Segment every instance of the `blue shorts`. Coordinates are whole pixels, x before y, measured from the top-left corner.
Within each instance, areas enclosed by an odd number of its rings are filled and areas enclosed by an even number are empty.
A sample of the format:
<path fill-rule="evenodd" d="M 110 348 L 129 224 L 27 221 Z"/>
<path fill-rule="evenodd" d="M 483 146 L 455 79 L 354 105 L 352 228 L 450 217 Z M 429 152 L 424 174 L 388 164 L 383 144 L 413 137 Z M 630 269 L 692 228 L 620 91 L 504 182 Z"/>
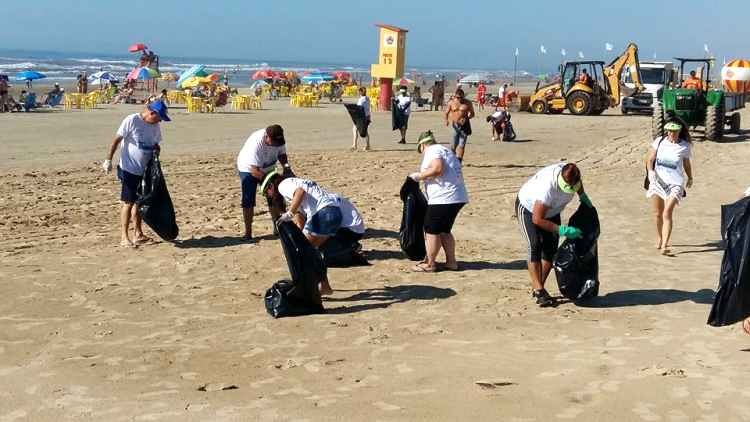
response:
<path fill-rule="evenodd" d="M 241 203 L 242 208 L 252 208 L 257 204 L 255 199 L 258 185 L 261 182 L 256 178 L 249 172 L 239 172 L 239 176 L 241 181 L 242 196 Z"/>
<path fill-rule="evenodd" d="M 343 216 L 339 207 L 335 206 L 326 206 L 320 210 L 309 219 L 305 225 L 304 230 L 310 234 L 320 236 L 331 236 L 335 235 L 341 225 Z"/>
<path fill-rule="evenodd" d="M 124 202 L 132 204 L 136 202 L 137 198 L 137 190 L 143 178 L 143 176 L 136 175 L 123 170 L 118 165 L 117 170 L 117 175 L 122 185 L 120 200 Z"/>

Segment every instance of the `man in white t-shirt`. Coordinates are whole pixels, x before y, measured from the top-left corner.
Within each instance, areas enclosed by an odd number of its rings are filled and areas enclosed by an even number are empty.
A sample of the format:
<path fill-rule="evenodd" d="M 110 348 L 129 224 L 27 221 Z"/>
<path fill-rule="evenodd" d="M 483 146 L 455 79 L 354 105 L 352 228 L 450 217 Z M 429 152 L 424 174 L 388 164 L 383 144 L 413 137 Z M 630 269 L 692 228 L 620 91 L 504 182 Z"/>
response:
<path fill-rule="evenodd" d="M 395 104 L 402 116 L 399 129 L 401 136 L 401 138 L 398 143 L 401 144 L 406 144 L 406 134 L 408 127 L 408 122 L 410 114 L 411 108 L 410 109 L 412 100 L 408 93 L 406 86 L 401 86 L 399 90 L 399 94 L 396 98 Z"/>
<path fill-rule="evenodd" d="M 242 194 L 241 204 L 245 229 L 243 239 L 253 242 L 252 227 L 253 217 L 257 187 L 263 181 L 267 174 L 274 170 L 277 162 L 281 163 L 286 174 L 292 174 L 286 151 L 283 129 L 280 125 L 271 125 L 264 129 L 254 131 L 247 139 L 237 158 L 237 169 L 240 177 Z M 274 204 L 269 201 L 269 211 L 274 222 L 277 220 L 283 209 L 279 204 Z"/>
<path fill-rule="evenodd" d="M 540 307 L 555 306 L 556 302 L 543 287 L 551 270 L 554 257 L 558 247 L 559 237 L 579 238 L 583 235 L 580 229 L 561 224 L 560 214 L 577 192 L 581 202 L 588 206 L 593 207 L 583 188 L 580 171 L 574 163 L 560 163 L 543 168 L 532 177 L 521 187 L 516 200 L 516 211 L 520 228 L 528 249 L 528 266 L 533 292 L 532 296 Z"/>
<path fill-rule="evenodd" d="M 351 150 L 356 152 L 358 140 L 360 136 L 365 139 L 365 151 L 370 151 L 370 139 L 368 130 L 371 120 L 370 99 L 366 96 L 366 87 L 361 87 L 358 89 L 360 96 L 356 104 L 363 109 L 366 120 L 364 124 L 363 133 L 360 132 L 355 124 L 353 127 L 353 142 Z"/>
<path fill-rule="evenodd" d="M 338 232 L 345 220 L 342 210 L 342 204 L 348 212 L 346 222 L 350 229 L 357 229 L 362 224 L 343 203 L 343 198 L 337 194 L 325 190 L 312 180 L 293 177 L 286 178 L 272 171 L 266 178 L 261 186 L 261 191 L 270 201 L 280 197 L 289 204 L 288 210 L 280 217 L 278 221 L 293 221 L 301 229 L 311 245 L 318 248 Z M 327 279 L 321 282 L 320 292 L 324 295 L 333 293 Z"/>
<path fill-rule="evenodd" d="M 147 105 L 142 112 L 129 115 L 122 122 L 111 145 L 106 159 L 102 165 L 105 172 L 109 173 L 112 168 L 112 160 L 119 145 L 122 144 L 117 172 L 122 185 L 120 198 L 122 202 L 120 217 L 121 225 L 121 246 L 132 247 L 149 242 L 151 239 L 145 236 L 142 230 L 142 221 L 137 209 L 134 205 L 137 198 L 137 190 L 142 180 L 147 166 L 154 154 L 159 154 L 162 137 L 159 124 L 162 121 L 170 121 L 167 111 L 168 107 L 161 101 L 156 101 Z M 129 230 L 131 218 L 134 222 L 135 236 L 131 241 Z"/>

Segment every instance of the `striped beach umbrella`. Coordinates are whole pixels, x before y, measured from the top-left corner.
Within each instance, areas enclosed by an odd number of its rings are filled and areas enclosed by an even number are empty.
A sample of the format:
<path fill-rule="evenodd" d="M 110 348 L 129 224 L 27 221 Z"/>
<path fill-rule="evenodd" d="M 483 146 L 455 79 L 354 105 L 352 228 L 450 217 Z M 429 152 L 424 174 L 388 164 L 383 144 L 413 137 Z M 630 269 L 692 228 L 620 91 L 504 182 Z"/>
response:
<path fill-rule="evenodd" d="M 721 72 L 722 80 L 725 89 L 729 92 L 750 92 L 750 61 L 741 59 L 737 59 L 731 61 L 724 65 Z"/>

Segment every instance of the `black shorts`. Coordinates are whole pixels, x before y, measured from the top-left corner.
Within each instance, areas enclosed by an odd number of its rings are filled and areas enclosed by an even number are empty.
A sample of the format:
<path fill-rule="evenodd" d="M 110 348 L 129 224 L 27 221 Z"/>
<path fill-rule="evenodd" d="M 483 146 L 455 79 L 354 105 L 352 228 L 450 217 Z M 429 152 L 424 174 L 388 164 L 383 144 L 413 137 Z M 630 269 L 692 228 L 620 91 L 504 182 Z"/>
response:
<path fill-rule="evenodd" d="M 249 172 L 239 172 L 239 175 L 241 183 L 242 198 L 241 199 L 241 208 L 253 208 L 256 204 L 256 194 L 258 185 L 262 183 Z"/>
<path fill-rule="evenodd" d="M 120 200 L 124 202 L 132 204 L 136 202 L 137 198 L 137 190 L 143 178 L 143 176 L 136 175 L 123 170 L 118 165 L 117 170 L 117 175 L 122 185 Z"/>
<path fill-rule="evenodd" d="M 455 203 L 453 204 L 438 204 L 428 205 L 425 217 L 424 226 L 424 230 L 426 233 L 435 235 L 451 233 L 452 228 L 459 212 L 465 204 L 463 203 Z"/>
<path fill-rule="evenodd" d="M 524 208 L 517 197 L 516 202 L 516 208 L 517 216 L 522 236 L 527 243 L 528 251 L 528 261 L 537 262 L 541 260 L 552 262 L 558 248 L 559 236 L 557 233 L 552 233 L 542 229 L 533 223 L 532 213 Z M 559 214 L 546 219 L 560 226 L 562 221 Z"/>

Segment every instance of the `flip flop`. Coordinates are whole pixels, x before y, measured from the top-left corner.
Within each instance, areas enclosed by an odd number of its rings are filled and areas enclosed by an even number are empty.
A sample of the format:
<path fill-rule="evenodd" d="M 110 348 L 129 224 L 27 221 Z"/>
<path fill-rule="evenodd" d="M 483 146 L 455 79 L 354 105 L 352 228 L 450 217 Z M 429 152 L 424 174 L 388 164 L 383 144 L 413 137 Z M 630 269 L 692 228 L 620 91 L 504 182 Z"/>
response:
<path fill-rule="evenodd" d="M 433 273 L 438 272 L 438 271 L 436 267 L 432 268 L 430 268 L 420 265 L 415 265 L 411 270 L 412 272 Z"/>

